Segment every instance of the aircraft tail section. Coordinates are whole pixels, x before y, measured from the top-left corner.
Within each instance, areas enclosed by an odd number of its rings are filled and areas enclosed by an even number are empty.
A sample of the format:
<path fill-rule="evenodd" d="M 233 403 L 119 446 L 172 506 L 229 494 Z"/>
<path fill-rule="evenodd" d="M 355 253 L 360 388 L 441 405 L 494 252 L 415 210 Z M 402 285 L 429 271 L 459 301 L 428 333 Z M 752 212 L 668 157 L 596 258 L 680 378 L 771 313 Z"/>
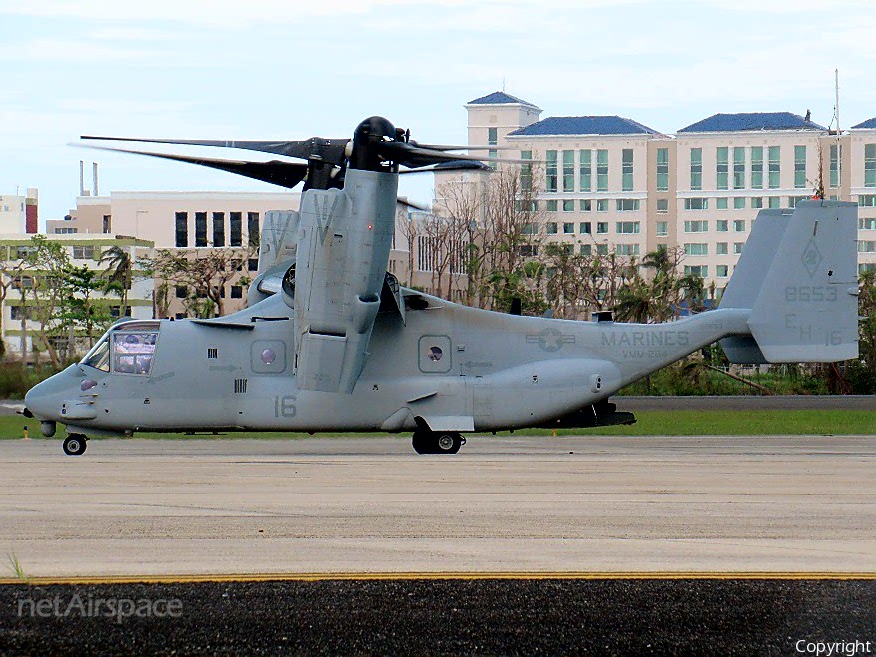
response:
<path fill-rule="evenodd" d="M 731 362 L 759 363 L 800 362 L 833 362 L 857 357 L 858 348 L 856 238 L 857 234 L 857 206 L 853 203 L 815 200 L 800 202 L 793 211 L 771 210 L 761 211 L 720 304 L 721 308 L 751 308 L 748 324 L 751 335 L 724 339 L 720 342 Z"/>

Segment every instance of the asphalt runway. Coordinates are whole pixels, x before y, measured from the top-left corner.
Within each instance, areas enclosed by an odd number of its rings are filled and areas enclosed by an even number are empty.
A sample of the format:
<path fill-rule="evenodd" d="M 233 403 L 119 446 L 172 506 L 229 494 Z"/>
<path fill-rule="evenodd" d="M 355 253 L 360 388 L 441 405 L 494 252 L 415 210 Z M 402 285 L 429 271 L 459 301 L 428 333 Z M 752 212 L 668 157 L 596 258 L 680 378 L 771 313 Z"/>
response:
<path fill-rule="evenodd" d="M 83 457 L 64 456 L 58 440 L 0 441 L 0 556 L 13 555 L 28 576 L 366 572 L 587 572 L 733 572 L 876 572 L 876 436 L 768 437 L 514 437 L 472 438 L 457 456 L 416 456 L 407 438 L 317 438 L 301 440 L 196 439 L 176 440 L 93 440 Z"/>
<path fill-rule="evenodd" d="M 58 440 L 0 441 L 0 550 L 7 560 L 6 579 L 0 578 L 0 655 L 336 655 L 530 655 L 535 654 L 790 655 L 832 648 L 834 655 L 876 653 L 876 436 L 816 437 L 514 437 L 474 438 L 455 456 L 416 456 L 406 438 L 93 440 L 83 458 L 64 457 Z"/>

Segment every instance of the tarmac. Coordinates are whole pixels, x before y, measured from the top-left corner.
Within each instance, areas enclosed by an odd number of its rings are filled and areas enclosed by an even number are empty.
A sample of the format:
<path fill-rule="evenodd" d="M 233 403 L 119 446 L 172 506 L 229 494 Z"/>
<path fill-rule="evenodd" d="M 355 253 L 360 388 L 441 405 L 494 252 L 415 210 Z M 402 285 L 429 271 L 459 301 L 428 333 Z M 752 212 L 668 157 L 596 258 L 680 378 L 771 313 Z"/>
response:
<path fill-rule="evenodd" d="M 0 549 L 8 561 L 4 580 L 0 572 L 0 655 L 114 655 L 462 655 L 603 654 L 698 655 L 805 654 L 871 654 L 876 651 L 876 436 L 664 437 L 507 437 L 472 437 L 456 456 L 416 456 L 405 438 L 92 440 L 83 457 L 64 457 L 58 440 L 0 440 Z"/>
<path fill-rule="evenodd" d="M 14 555 L 29 576 L 73 576 L 321 573 L 552 572 L 619 573 L 876 572 L 876 436 L 656 437 L 514 437 L 472 437 L 456 456 L 416 456 L 407 437 L 387 438 L 92 440 L 83 457 L 65 457 L 58 440 L 0 441 L 0 554 Z"/>

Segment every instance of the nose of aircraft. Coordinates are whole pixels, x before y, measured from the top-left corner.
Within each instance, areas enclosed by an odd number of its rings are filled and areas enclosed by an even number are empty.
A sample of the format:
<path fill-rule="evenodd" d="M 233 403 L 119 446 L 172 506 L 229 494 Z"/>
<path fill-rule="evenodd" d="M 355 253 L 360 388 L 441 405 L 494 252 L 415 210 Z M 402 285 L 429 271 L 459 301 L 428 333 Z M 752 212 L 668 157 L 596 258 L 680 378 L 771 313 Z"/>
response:
<path fill-rule="evenodd" d="M 25 408 L 37 418 L 43 420 L 61 420 L 61 403 L 64 398 L 78 395 L 82 373 L 77 365 L 71 365 L 70 367 L 31 388 L 25 395 Z"/>

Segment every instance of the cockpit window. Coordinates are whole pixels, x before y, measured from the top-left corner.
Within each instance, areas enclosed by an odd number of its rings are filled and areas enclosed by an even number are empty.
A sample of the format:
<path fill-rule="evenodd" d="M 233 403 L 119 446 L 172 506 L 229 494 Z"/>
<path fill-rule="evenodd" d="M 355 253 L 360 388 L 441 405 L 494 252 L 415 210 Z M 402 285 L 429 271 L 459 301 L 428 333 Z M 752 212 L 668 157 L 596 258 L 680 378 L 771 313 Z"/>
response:
<path fill-rule="evenodd" d="M 112 333 L 113 371 L 117 373 L 148 375 L 151 370 L 158 335 L 158 331 L 145 331 L 131 330 L 125 327 Z"/>
<path fill-rule="evenodd" d="M 108 336 L 104 336 L 86 356 L 82 361 L 82 364 L 92 367 L 105 372 L 109 372 L 110 366 L 110 345 Z"/>

